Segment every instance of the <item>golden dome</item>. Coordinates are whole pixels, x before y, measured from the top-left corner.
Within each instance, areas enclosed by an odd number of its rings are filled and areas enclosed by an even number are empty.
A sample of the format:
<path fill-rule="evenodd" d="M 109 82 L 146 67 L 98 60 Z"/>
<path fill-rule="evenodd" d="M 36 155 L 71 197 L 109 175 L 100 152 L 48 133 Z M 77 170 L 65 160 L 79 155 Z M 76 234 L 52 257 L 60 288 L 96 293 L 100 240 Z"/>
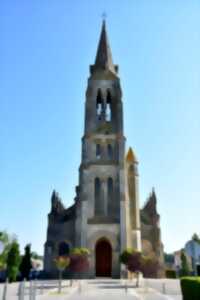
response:
<path fill-rule="evenodd" d="M 138 162 L 138 161 L 134 152 L 132 148 L 130 147 L 127 153 L 126 157 L 126 161 L 129 162 Z"/>

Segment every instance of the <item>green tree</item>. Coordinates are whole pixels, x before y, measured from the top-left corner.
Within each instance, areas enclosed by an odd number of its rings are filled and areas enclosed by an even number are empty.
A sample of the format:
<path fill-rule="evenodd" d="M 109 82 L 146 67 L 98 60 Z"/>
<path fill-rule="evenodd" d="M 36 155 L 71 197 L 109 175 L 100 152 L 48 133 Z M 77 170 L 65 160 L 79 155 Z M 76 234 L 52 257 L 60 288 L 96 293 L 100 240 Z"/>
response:
<path fill-rule="evenodd" d="M 20 269 L 19 267 L 23 280 L 24 278 L 29 279 L 29 277 L 30 271 L 32 267 L 31 260 L 31 245 L 29 244 L 24 248 L 25 252 L 24 257 L 23 255 L 21 263 L 20 265 Z"/>
<path fill-rule="evenodd" d="M 0 234 L 0 239 L 2 250 L 1 248 L 0 259 L 0 270 L 6 269 L 6 265 L 8 253 L 11 246 L 11 244 L 13 240 L 12 236 L 11 238 L 10 235 L 5 231 L 1 231 Z"/>
<path fill-rule="evenodd" d="M 198 234 L 196 233 L 194 233 L 192 237 L 192 241 L 193 240 L 200 244 L 200 238 Z"/>
<path fill-rule="evenodd" d="M 35 252 L 32 252 L 31 254 L 31 258 L 36 259 L 42 259 L 42 256 Z"/>
<path fill-rule="evenodd" d="M 0 270 L 5 268 L 6 264 L 7 254 L 8 250 L 9 238 L 8 234 L 5 232 L 0 232 L 0 241 L 1 245 L 0 262 Z"/>
<path fill-rule="evenodd" d="M 125 265 L 128 271 L 136 274 L 136 278 L 137 278 L 136 282 L 136 286 L 139 287 L 139 273 L 141 272 L 146 277 L 152 277 L 156 276 L 157 273 L 159 268 L 159 262 L 155 259 L 151 257 L 147 256 L 144 256 L 142 253 L 131 248 L 129 248 L 124 250 L 120 256 L 120 262 Z"/>
<path fill-rule="evenodd" d="M 10 248 L 8 252 L 7 261 L 7 272 L 8 278 L 10 282 L 16 281 L 17 276 L 19 271 L 19 267 L 21 259 L 20 256 L 19 245 L 16 240 L 14 241 L 13 241 Z"/>
<path fill-rule="evenodd" d="M 70 262 L 70 258 L 66 256 L 59 256 L 55 259 L 55 263 L 57 268 L 59 272 L 59 280 L 58 293 L 61 293 L 62 281 L 62 275 L 64 270 L 69 266 Z"/>
<path fill-rule="evenodd" d="M 190 270 L 187 258 L 184 252 L 185 251 L 181 251 L 181 263 L 180 276 L 188 276 L 190 274 Z"/>

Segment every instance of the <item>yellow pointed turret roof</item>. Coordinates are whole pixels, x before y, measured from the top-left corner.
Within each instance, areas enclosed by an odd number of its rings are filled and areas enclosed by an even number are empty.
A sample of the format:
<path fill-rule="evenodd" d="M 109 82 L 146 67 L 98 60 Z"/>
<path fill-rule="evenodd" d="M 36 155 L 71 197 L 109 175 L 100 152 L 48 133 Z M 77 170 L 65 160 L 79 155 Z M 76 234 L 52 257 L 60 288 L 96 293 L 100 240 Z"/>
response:
<path fill-rule="evenodd" d="M 126 161 L 129 162 L 138 162 L 137 158 L 132 148 L 130 146 L 126 156 Z"/>

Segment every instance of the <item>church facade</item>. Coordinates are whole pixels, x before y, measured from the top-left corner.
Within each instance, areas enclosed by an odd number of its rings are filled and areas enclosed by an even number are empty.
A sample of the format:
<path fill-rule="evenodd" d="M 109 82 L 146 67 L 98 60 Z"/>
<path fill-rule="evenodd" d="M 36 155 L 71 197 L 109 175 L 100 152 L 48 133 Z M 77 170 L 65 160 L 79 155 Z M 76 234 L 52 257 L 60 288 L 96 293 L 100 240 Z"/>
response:
<path fill-rule="evenodd" d="M 114 65 L 106 29 L 106 25 L 104 20 L 102 27 L 98 48 L 94 65 L 90 65 L 90 73 L 86 93 L 84 134 L 82 140 L 82 157 L 79 172 L 79 183 L 76 189 L 76 196 L 71 207 L 65 208 L 58 194 L 54 190 L 51 200 L 51 210 L 48 217 L 47 239 L 45 245 L 44 264 L 45 272 L 52 277 L 57 273 L 54 261 L 55 257 L 68 253 L 73 247 L 87 247 L 90 251 L 89 261 L 90 267 L 87 277 L 92 278 L 98 276 L 120 278 L 122 273 L 119 258 L 120 253 L 125 249 L 130 247 L 156 257 L 162 262 L 163 258 L 163 249 L 158 215 L 156 207 L 156 197 L 154 189 L 142 210 L 139 205 L 139 184 L 138 163 L 135 153 L 130 147 L 126 154 L 126 140 L 123 127 L 123 110 L 122 93 L 118 71 L 118 66 Z"/>

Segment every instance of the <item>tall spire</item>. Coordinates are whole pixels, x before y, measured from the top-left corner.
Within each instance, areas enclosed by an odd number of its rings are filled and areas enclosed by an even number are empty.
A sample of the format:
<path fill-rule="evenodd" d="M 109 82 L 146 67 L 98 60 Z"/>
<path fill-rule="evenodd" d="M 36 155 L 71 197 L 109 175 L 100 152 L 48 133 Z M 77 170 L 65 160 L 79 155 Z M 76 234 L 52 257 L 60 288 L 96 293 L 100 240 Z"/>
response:
<path fill-rule="evenodd" d="M 108 39 L 108 37 L 106 29 L 106 23 L 104 18 L 102 25 L 101 33 L 98 46 L 97 51 L 95 62 L 95 63 L 92 67 L 93 70 L 109 70 L 112 72 L 117 73 L 117 66 L 116 66 L 113 64 L 112 55 Z"/>

